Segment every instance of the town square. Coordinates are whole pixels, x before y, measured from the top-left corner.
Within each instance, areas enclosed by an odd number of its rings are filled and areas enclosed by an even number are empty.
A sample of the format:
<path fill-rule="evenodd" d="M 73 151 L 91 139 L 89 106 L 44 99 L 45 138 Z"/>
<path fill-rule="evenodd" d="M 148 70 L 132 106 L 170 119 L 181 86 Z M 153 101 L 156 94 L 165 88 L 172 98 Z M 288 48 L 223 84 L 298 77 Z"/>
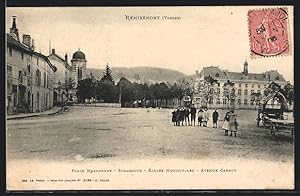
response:
<path fill-rule="evenodd" d="M 8 159 L 43 159 L 47 160 L 51 159 L 58 160 L 75 160 L 136 159 L 152 158 L 163 159 L 179 158 L 190 159 L 203 159 L 209 157 L 213 159 L 239 158 L 282 162 L 291 161 L 294 156 L 293 137 L 288 133 L 279 133 L 275 138 L 271 138 L 268 128 L 257 127 L 255 119 L 257 115 L 255 111 L 238 111 L 239 121 L 241 125 L 240 130 L 237 134 L 237 137 L 228 137 L 224 136 L 224 132 L 221 128 L 221 120 L 217 129 L 213 128 L 211 119 L 207 127 L 193 126 L 173 126 L 171 119 L 171 109 L 147 108 L 114 108 L 92 107 L 75 106 L 70 108 L 70 112 L 65 112 L 48 116 L 35 117 L 26 119 L 10 120 L 7 122 L 8 126 L 7 145 L 8 145 Z M 221 117 L 224 117 L 225 111 L 220 110 Z M 111 123 L 112 119 L 115 123 Z"/>

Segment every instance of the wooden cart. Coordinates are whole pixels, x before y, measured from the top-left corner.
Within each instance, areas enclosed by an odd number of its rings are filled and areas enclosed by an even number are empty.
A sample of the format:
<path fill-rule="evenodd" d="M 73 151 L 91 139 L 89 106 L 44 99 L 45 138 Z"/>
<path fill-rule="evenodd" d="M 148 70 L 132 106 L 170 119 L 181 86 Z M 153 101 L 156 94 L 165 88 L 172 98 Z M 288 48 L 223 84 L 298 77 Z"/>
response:
<path fill-rule="evenodd" d="M 294 134 L 294 120 L 282 120 L 269 118 L 265 120 L 268 121 L 270 131 L 271 135 L 272 136 L 276 136 L 274 135 L 278 132 L 281 132 L 290 133 L 292 137 Z"/>

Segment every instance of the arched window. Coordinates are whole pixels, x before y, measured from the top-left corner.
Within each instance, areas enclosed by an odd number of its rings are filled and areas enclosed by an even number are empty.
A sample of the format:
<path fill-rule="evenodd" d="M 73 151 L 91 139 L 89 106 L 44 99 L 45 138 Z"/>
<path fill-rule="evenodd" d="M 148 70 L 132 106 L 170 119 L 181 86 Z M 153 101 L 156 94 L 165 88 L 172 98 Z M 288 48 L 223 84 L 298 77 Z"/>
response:
<path fill-rule="evenodd" d="M 82 68 L 80 68 L 82 67 L 78 68 L 78 80 L 82 80 Z"/>

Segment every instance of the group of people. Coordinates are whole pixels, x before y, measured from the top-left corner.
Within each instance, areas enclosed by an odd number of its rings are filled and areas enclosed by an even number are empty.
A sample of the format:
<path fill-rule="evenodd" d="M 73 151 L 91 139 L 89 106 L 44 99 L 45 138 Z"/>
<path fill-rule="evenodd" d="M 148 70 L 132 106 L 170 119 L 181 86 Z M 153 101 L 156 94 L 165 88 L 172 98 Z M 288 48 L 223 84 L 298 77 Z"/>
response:
<path fill-rule="evenodd" d="M 190 108 L 186 107 L 179 107 L 175 110 L 172 113 L 172 121 L 174 124 L 174 126 L 182 126 L 186 125 L 191 126 L 193 125 L 196 126 L 196 115 L 197 111 L 194 105 L 194 103 Z M 207 127 L 208 121 L 209 121 L 209 117 L 210 115 L 207 108 L 201 108 L 198 112 L 198 119 L 197 117 L 198 122 L 197 125 Z M 216 128 L 217 128 L 217 123 L 219 116 L 217 109 L 216 108 L 212 115 L 213 123 L 213 127 Z"/>
<path fill-rule="evenodd" d="M 194 105 L 194 103 L 190 108 L 186 107 L 179 107 L 175 110 L 172 113 L 172 121 L 175 127 L 176 126 L 192 126 L 192 125 L 196 126 L 196 115 L 197 111 Z M 233 132 L 235 137 L 236 137 L 236 133 L 238 128 L 238 124 L 236 118 L 236 116 L 233 109 L 225 114 L 224 121 L 222 127 L 222 128 L 225 132 L 225 136 L 228 136 L 230 130 L 230 136 L 233 136 Z M 197 115 L 197 119 L 198 121 L 197 126 L 201 126 L 206 127 L 208 126 L 208 122 L 210 118 L 210 115 L 207 108 L 200 108 Z M 217 128 L 218 126 L 219 114 L 217 110 L 216 108 L 212 114 L 213 128 Z"/>
<path fill-rule="evenodd" d="M 187 125 L 192 126 L 193 122 L 195 127 L 196 112 L 196 108 L 194 107 L 189 108 L 185 107 L 178 107 L 177 109 L 172 112 L 172 121 L 174 124 L 174 126 L 184 126 L 184 123 L 187 127 Z M 190 117 L 191 115 L 191 119 Z"/>

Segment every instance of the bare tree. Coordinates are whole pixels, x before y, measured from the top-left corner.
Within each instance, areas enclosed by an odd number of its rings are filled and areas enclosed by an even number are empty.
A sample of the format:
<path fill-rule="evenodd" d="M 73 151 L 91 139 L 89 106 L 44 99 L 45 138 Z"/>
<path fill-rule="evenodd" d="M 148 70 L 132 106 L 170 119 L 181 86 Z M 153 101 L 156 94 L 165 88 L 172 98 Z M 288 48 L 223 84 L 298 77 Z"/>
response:
<path fill-rule="evenodd" d="M 210 102 L 219 95 L 219 91 L 217 89 L 219 83 L 218 80 L 215 79 L 210 76 L 205 76 L 203 81 L 200 82 L 199 87 L 199 93 L 206 107 L 208 107 L 209 102 Z"/>
<path fill-rule="evenodd" d="M 251 96 L 251 102 L 252 100 L 255 104 L 255 108 L 256 110 L 256 106 L 259 105 L 262 99 L 262 94 L 259 92 L 255 93 L 252 93 Z"/>
<path fill-rule="evenodd" d="M 74 90 L 75 86 L 75 84 L 74 80 L 70 77 L 68 79 L 67 78 L 63 87 L 66 91 L 67 97 L 69 100 L 69 95 L 72 90 Z"/>
<path fill-rule="evenodd" d="M 227 100 L 227 108 L 229 108 L 231 102 L 235 100 L 236 98 L 236 96 L 235 91 L 236 91 L 234 83 L 229 80 L 228 79 L 226 83 L 224 83 L 223 88 L 223 95 Z"/>

